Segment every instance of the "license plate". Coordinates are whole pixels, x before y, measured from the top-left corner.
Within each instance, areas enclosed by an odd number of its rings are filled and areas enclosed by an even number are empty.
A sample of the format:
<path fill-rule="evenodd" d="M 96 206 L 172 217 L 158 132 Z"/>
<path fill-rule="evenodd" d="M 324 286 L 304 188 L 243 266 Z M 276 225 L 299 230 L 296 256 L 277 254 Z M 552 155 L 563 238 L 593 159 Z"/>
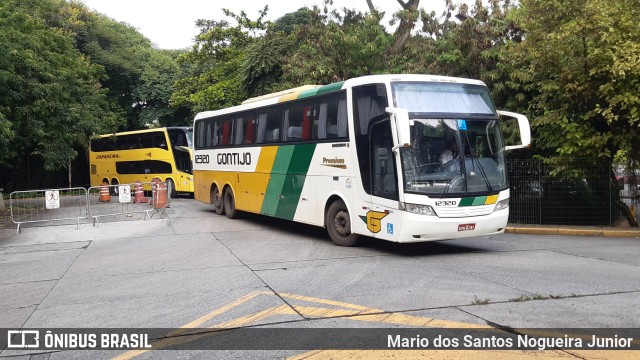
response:
<path fill-rule="evenodd" d="M 458 231 L 466 231 L 475 230 L 475 224 L 460 224 L 458 227 Z"/>

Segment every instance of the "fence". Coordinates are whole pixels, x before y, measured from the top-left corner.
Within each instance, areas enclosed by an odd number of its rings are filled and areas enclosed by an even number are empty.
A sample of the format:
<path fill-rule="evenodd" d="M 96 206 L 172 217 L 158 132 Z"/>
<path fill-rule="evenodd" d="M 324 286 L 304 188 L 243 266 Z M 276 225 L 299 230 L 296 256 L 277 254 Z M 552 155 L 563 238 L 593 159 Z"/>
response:
<path fill-rule="evenodd" d="M 139 188 L 137 189 L 135 184 L 107 185 L 90 187 L 87 193 L 87 203 L 88 205 L 87 216 L 93 219 L 94 226 L 98 226 L 100 217 L 123 215 L 121 214 L 145 213 L 145 219 L 151 219 L 150 213 L 155 210 L 161 210 L 169 206 L 168 202 L 161 206 L 157 206 L 158 198 L 153 196 L 157 193 L 152 191 L 150 199 L 144 195 L 143 188 L 152 189 L 152 183 L 147 183 L 139 183 Z"/>
<path fill-rule="evenodd" d="M 30 223 L 75 220 L 77 229 L 81 219 L 92 219 L 94 226 L 98 226 L 100 218 L 108 216 L 130 215 L 134 213 L 145 213 L 145 219 L 150 219 L 152 211 L 163 212 L 170 205 L 170 201 L 165 183 L 154 183 L 148 183 L 95 186 L 88 189 L 82 188 L 70 188 L 46 190 L 18 191 L 12 192 L 10 196 L 10 209 L 12 221 L 18 225 L 16 232 L 20 233 L 21 224 Z M 146 198 L 143 188 L 155 190 L 146 192 L 151 196 Z"/>
<path fill-rule="evenodd" d="M 12 221 L 18 225 L 17 232 L 20 233 L 20 226 L 25 223 L 46 222 L 68 220 L 75 220 L 78 228 L 80 220 L 86 218 L 87 214 L 87 190 L 83 188 L 66 188 L 64 189 L 41 190 L 25 191 L 15 191 L 10 194 L 10 209 Z"/>
<path fill-rule="evenodd" d="M 508 159 L 508 174 L 511 191 L 509 223 L 556 225 L 601 225 L 612 226 L 621 215 L 619 208 L 619 188 L 611 181 L 612 167 L 610 162 L 593 159 L 577 159 L 567 160 L 557 164 L 550 164 L 538 159 Z"/>

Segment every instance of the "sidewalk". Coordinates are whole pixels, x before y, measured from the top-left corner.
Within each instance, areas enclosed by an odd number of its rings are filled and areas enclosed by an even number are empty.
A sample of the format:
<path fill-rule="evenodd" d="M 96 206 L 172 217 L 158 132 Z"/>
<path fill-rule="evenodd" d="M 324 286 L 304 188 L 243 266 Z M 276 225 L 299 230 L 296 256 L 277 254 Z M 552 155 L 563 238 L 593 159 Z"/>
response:
<path fill-rule="evenodd" d="M 517 224 L 509 224 L 505 230 L 506 233 L 528 234 L 547 235 L 571 235 L 576 236 L 585 235 L 611 237 L 635 237 L 640 238 L 640 229 L 636 228 L 615 228 L 607 227 L 573 226 L 541 225 Z"/>

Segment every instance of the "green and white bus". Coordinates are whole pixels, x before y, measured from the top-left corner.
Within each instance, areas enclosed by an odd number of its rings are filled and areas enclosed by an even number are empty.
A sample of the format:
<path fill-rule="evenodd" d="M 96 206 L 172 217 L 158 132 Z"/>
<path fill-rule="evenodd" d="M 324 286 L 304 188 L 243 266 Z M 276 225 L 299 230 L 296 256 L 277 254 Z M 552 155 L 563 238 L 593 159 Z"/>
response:
<path fill-rule="evenodd" d="M 213 204 L 217 213 L 234 219 L 240 210 L 324 227 L 337 245 L 352 246 L 363 236 L 398 242 L 419 242 L 503 233 L 509 216 L 509 195 L 504 150 L 530 145 L 529 123 L 524 115 L 497 111 L 485 83 L 475 80 L 438 76 L 405 74 L 365 76 L 323 86 L 307 86 L 247 100 L 239 106 L 196 114 L 194 125 L 194 183 L 196 200 Z M 505 147 L 499 121 L 502 115 L 517 118 L 522 144 Z"/>

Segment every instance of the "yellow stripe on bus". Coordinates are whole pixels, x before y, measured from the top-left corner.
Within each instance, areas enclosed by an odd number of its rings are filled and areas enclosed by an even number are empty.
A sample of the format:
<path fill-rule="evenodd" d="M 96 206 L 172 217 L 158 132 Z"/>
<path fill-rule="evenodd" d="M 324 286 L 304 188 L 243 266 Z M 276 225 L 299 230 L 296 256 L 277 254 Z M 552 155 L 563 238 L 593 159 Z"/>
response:
<path fill-rule="evenodd" d="M 273 166 L 278 148 L 278 146 L 266 146 L 261 149 L 256 169 L 254 173 L 239 173 L 239 179 L 247 193 L 243 194 L 238 194 L 238 196 L 243 196 L 241 201 L 243 210 L 255 213 L 260 213 L 267 187 L 269 181 L 269 177 Z"/>
<path fill-rule="evenodd" d="M 484 204 L 487 205 L 495 204 L 497 202 L 499 195 L 496 194 L 496 195 L 487 196 L 487 197 Z"/>

